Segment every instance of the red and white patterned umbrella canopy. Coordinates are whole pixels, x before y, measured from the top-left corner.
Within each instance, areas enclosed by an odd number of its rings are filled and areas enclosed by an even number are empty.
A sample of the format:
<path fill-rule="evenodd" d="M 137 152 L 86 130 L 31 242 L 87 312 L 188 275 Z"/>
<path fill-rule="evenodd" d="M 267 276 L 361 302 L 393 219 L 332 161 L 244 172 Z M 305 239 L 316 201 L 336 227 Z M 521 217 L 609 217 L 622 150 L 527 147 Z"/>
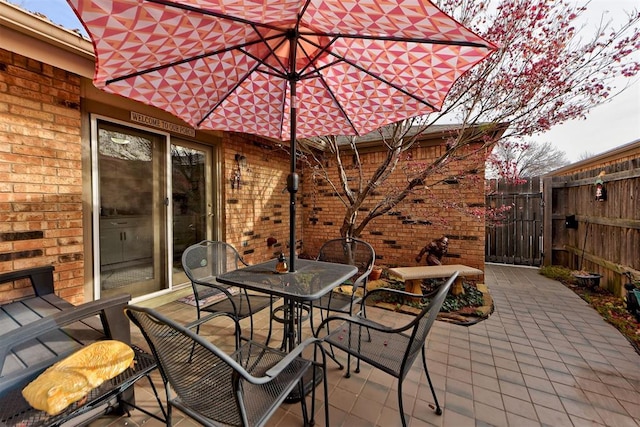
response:
<path fill-rule="evenodd" d="M 94 82 L 97 87 L 166 110 L 197 128 L 237 131 L 286 140 L 291 139 L 292 123 L 295 137 L 366 134 L 388 123 L 438 110 L 452 85 L 458 77 L 491 53 L 495 46 L 468 30 L 426 0 L 67 0 L 84 24 L 94 43 L 97 60 Z M 290 108 L 291 98 L 298 100 L 293 115 Z"/>

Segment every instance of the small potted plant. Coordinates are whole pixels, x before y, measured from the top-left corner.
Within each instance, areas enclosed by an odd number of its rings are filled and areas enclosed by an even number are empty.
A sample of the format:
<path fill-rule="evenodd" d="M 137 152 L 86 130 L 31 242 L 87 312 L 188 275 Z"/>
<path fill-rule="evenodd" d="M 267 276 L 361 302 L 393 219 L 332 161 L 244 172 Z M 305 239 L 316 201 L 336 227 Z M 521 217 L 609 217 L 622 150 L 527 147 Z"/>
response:
<path fill-rule="evenodd" d="M 368 277 L 368 279 L 372 281 L 381 279 L 382 271 L 383 271 L 382 267 L 375 265 L 374 265 Z"/>
<path fill-rule="evenodd" d="M 576 279 L 578 285 L 585 287 L 594 288 L 598 287 L 601 276 L 600 274 L 586 271 L 584 270 L 577 270 L 572 272 L 572 276 Z"/>

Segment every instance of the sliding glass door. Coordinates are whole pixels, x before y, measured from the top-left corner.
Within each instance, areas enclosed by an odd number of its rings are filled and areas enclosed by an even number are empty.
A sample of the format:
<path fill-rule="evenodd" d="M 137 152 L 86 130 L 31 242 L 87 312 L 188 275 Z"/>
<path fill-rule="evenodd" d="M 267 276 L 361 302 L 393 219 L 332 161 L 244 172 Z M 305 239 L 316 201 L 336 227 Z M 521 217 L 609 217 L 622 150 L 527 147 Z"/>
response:
<path fill-rule="evenodd" d="M 94 270 L 96 298 L 124 292 L 135 298 L 144 297 L 187 282 L 181 266 L 181 255 L 188 246 L 213 236 L 213 151 L 211 147 L 151 130 L 141 129 L 103 119 L 93 119 L 94 133 L 93 161 L 94 177 L 94 233 L 97 237 L 94 241 L 95 255 Z"/>
<path fill-rule="evenodd" d="M 179 284 L 187 281 L 181 265 L 181 258 L 184 251 L 188 246 L 206 239 L 211 239 L 212 232 L 211 227 L 213 215 L 212 188 L 211 178 L 212 162 L 212 149 L 208 147 L 173 138 L 171 146 L 172 188 L 173 269 L 173 284 Z"/>
<path fill-rule="evenodd" d="M 99 201 L 99 265 L 100 295 L 104 297 L 116 293 L 126 292 L 135 297 L 159 291 L 168 287 L 166 276 L 166 171 L 163 153 L 164 137 L 150 133 L 97 120 L 97 166 Z"/>

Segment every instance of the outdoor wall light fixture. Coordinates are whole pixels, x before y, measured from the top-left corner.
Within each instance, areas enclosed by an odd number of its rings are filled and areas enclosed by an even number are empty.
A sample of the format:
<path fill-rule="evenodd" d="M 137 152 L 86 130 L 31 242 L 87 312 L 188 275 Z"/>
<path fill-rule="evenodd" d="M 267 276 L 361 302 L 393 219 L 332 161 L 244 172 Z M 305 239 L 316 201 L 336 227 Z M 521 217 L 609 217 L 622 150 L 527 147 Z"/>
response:
<path fill-rule="evenodd" d="M 606 189 L 604 185 L 603 176 L 604 178 L 605 173 L 603 170 L 598 176 L 595 182 L 595 200 L 599 202 L 606 201 L 607 199 L 607 193 Z"/>
<path fill-rule="evenodd" d="M 235 189 L 240 189 L 241 183 L 241 172 L 243 168 L 246 168 L 247 164 L 246 156 L 236 153 L 235 158 L 236 165 L 232 173 L 231 182 L 231 186 L 232 190 Z"/>
<path fill-rule="evenodd" d="M 235 160 L 239 168 L 240 167 L 245 168 L 247 165 L 247 160 L 245 156 L 240 154 L 235 154 Z"/>

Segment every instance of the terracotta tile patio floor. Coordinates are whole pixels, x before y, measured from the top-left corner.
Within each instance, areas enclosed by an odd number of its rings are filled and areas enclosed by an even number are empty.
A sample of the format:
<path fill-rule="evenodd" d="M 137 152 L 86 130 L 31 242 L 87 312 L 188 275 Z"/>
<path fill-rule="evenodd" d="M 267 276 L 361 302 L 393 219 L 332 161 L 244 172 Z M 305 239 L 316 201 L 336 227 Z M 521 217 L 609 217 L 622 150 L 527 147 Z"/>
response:
<path fill-rule="evenodd" d="M 418 359 L 405 382 L 405 409 L 410 427 L 435 426 L 463 427 L 468 426 L 640 426 L 640 357 L 624 337 L 575 294 L 559 283 L 538 275 L 538 269 L 486 264 L 486 283 L 495 302 L 495 311 L 489 319 L 469 327 L 437 322 L 431 332 L 427 351 L 429 367 L 444 413 L 438 417 L 430 407 L 432 397 Z M 400 425 L 397 406 L 397 382 L 387 375 L 366 367 L 349 379 L 329 360 L 330 425 L 335 426 L 375 426 L 388 427 Z M 130 417 L 104 416 L 91 426 L 153 426 L 162 424 L 134 409 Z M 267 425 L 281 427 L 302 425 L 300 406 L 284 404 Z M 185 322 L 195 319 L 195 308 L 173 301 L 156 308 L 165 314 Z M 228 343 L 231 331 L 218 324 L 204 326 L 200 332 L 220 344 Z M 149 391 L 150 387 L 143 380 L 136 388 L 136 402 L 153 411 L 157 406 Z M 378 309 L 376 315 L 388 322 L 402 322 L 402 315 Z M 175 413 L 174 425 L 182 427 L 199 425 L 180 413 Z M 316 425 L 325 425 L 322 406 L 317 411 Z M 143 342 L 138 331 L 132 328 L 135 343 Z M 258 329 L 267 323 L 264 319 L 256 319 Z M 162 389 L 162 384 L 157 375 L 154 382 Z"/>

